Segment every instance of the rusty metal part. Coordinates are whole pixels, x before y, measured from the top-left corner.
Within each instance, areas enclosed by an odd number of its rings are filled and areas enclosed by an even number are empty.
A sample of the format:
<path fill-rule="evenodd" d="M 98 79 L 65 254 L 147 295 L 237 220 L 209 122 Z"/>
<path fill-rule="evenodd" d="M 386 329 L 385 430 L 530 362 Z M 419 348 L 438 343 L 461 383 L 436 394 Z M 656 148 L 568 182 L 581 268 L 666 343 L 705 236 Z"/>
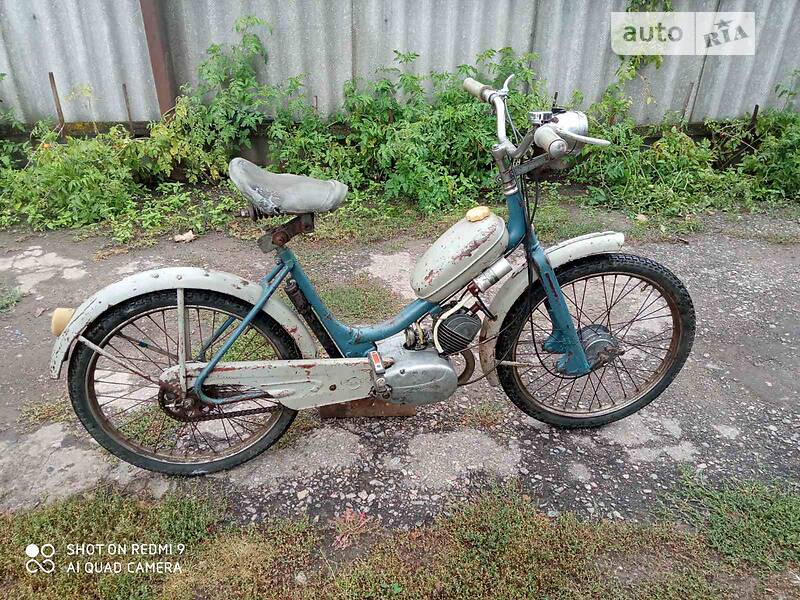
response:
<path fill-rule="evenodd" d="M 59 131 L 59 135 L 62 140 L 64 139 L 64 134 L 63 132 L 65 124 L 65 120 L 53 72 L 49 72 L 48 75 L 52 93 L 55 106 L 58 117 Z"/>
<path fill-rule="evenodd" d="M 284 289 L 289 299 L 297 311 L 303 318 L 319 341 L 323 348 L 330 358 L 341 358 L 342 354 L 325 328 L 295 281 L 291 279 L 285 284 Z"/>
<path fill-rule="evenodd" d="M 133 121 L 130 103 L 129 96 L 126 83 L 123 83 L 122 86 L 123 97 L 126 109 L 126 112 L 128 120 L 128 124 L 131 136 L 135 136 L 134 123 Z"/>
<path fill-rule="evenodd" d="M 314 231 L 314 217 L 313 213 L 306 213 L 297 216 L 285 223 L 269 230 L 257 240 L 258 246 L 263 252 L 268 253 L 282 247 L 295 236 L 304 233 L 308 233 Z M 251 204 L 248 209 L 251 217 L 256 221 L 264 216 Z"/>
<path fill-rule="evenodd" d="M 507 250 L 509 234 L 502 218 L 491 213 L 484 219 L 474 222 L 463 219 L 452 226 L 435 241 L 417 262 L 411 276 L 411 285 L 418 297 L 431 302 L 440 302 L 461 289 L 472 279 L 494 264 Z"/>
<path fill-rule="evenodd" d="M 369 417 L 405 417 L 417 415 L 417 407 L 414 405 L 393 403 L 374 398 L 366 398 L 345 403 L 323 406 L 319 408 L 320 417 L 325 418 L 346 418 Z"/>
<path fill-rule="evenodd" d="M 163 116 L 173 108 L 177 92 L 170 56 L 163 13 L 163 3 L 159 0 L 139 0 L 149 56 L 160 111 Z"/>
<path fill-rule="evenodd" d="M 458 387 L 463 386 L 469 383 L 470 378 L 474 371 L 476 363 L 473 352 L 469 349 L 466 349 L 459 353 L 465 359 L 465 368 L 458 377 Z"/>
<path fill-rule="evenodd" d="M 253 394 L 247 394 L 247 398 L 226 396 L 221 404 L 231 404 L 241 401 L 255 399 L 267 399 L 295 410 L 350 401 L 370 396 L 373 385 L 372 370 L 366 358 L 308 358 L 303 359 L 240 361 L 221 363 L 208 373 L 204 386 L 215 386 L 219 389 L 226 390 L 231 388 L 253 390 Z M 163 369 L 158 384 L 176 392 L 178 398 L 185 396 L 178 392 L 179 378 L 178 365 Z M 208 367 L 206 363 L 197 362 L 187 364 L 187 378 L 190 384 L 188 388 L 195 388 L 196 378 Z"/>
<path fill-rule="evenodd" d="M 210 408 L 210 406 L 198 401 L 187 407 L 180 407 L 168 404 L 167 402 L 170 391 L 162 387 L 159 392 L 158 397 L 159 404 L 162 410 L 172 418 L 181 422 L 202 422 L 215 420 L 235 418 L 264 413 L 273 410 L 276 406 L 263 407 L 226 412 L 219 410 L 216 412 L 209 412 L 203 408 Z"/>

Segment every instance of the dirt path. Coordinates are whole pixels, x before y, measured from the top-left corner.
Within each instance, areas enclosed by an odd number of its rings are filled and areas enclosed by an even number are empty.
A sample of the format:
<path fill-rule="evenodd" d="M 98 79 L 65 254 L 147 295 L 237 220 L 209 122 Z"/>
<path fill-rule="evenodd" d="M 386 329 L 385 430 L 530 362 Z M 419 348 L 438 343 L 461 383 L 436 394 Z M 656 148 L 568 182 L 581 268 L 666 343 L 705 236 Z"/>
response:
<path fill-rule="evenodd" d="M 684 466 L 703 472 L 710 477 L 782 478 L 796 481 L 800 466 L 800 245 L 766 242 L 763 233 L 787 225 L 761 218 L 751 224 L 758 240 L 745 239 L 740 230 L 720 225 L 720 230 L 690 237 L 687 244 L 641 244 L 629 249 L 663 262 L 686 281 L 696 304 L 698 327 L 694 351 L 678 380 L 648 408 L 617 424 L 589 432 L 566 433 L 533 421 L 514 408 L 501 392 L 483 382 L 459 391 L 450 403 L 421 408 L 417 416 L 405 419 L 368 419 L 316 422 L 281 449 L 269 451 L 240 468 L 199 481 L 228 491 L 241 520 L 259 520 L 269 515 L 305 513 L 324 519 L 351 506 L 380 516 L 387 525 L 411 526 L 445 510 L 450 503 L 476 495 L 497 480 L 517 480 L 549 515 L 569 510 L 598 517 L 643 518 L 655 505 L 656 496 L 674 487 Z M 0 282 L 22 288 L 26 295 L 0 322 L 0 337 L 5 363 L 0 375 L 0 486 L 2 507 L 17 510 L 93 488 L 106 480 L 159 496 L 168 490 L 199 483 L 154 475 L 119 462 L 100 449 L 72 418 L 30 427 L 19 422 L 24 407 L 67 401 L 63 381 L 50 381 L 47 368 L 52 345 L 48 312 L 57 306 L 78 305 L 89 293 L 128 274 L 158 266 L 191 265 L 227 270 L 255 279 L 268 263 L 252 243 L 211 235 L 184 246 L 170 242 L 97 261 L 92 258 L 103 244 L 97 238 L 77 242 L 66 232 L 30 236 L 0 232 Z M 363 272 L 381 280 L 401 295 L 408 295 L 407 273 L 427 241 L 391 242 L 354 249 L 308 246 L 306 266 L 316 279 L 345 281 Z"/>

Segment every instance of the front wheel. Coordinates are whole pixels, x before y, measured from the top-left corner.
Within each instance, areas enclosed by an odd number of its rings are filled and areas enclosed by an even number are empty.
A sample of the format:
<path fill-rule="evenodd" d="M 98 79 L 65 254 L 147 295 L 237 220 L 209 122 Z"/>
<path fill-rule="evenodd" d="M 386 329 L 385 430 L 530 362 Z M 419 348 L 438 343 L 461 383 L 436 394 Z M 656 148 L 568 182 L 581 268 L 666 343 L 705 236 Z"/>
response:
<path fill-rule="evenodd" d="M 496 346 L 497 374 L 504 391 L 519 408 L 537 420 L 565 428 L 594 427 L 621 419 L 641 409 L 661 394 L 675 378 L 685 362 L 692 347 L 695 328 L 695 316 L 692 301 L 684 285 L 671 271 L 651 260 L 627 254 L 607 254 L 594 256 L 567 264 L 555 271 L 576 329 L 586 348 L 596 339 L 606 340 L 608 347 L 614 346 L 613 358 L 599 361 L 595 369 L 580 377 L 565 376 L 555 369 L 560 355 L 546 352 L 541 345 L 553 330 L 546 308 L 546 294 L 539 282 L 535 282 L 530 294 L 523 294 L 505 317 Z"/>
<path fill-rule="evenodd" d="M 78 342 L 70 358 L 68 387 L 75 412 L 88 431 L 101 445 L 121 459 L 143 468 L 168 474 L 195 475 L 230 468 L 254 457 L 276 442 L 293 421 L 296 411 L 262 398 L 214 406 L 202 403 L 190 393 L 181 403 L 173 401 L 158 383 L 161 373 L 178 363 L 178 311 L 176 290 L 165 290 L 137 297 L 114 307 L 89 326 L 83 336 L 104 352 L 100 354 L 88 345 Z M 252 307 L 239 299 L 212 291 L 187 289 L 184 293 L 185 348 L 193 361 L 207 361 L 221 347 Z M 261 312 L 223 357 L 223 361 L 251 361 L 301 358 L 299 350 L 290 335 L 273 319 Z M 238 395 L 249 390 L 227 385 L 227 389 L 210 390 L 212 396 Z"/>

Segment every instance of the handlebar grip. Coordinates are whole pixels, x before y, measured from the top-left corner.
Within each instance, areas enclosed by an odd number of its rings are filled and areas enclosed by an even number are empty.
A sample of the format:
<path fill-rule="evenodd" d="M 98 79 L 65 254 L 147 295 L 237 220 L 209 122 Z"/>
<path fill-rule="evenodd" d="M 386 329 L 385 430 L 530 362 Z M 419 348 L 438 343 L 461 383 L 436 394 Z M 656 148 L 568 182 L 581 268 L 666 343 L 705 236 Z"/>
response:
<path fill-rule="evenodd" d="M 483 95 L 484 90 L 488 90 L 492 88 L 472 78 L 466 78 L 463 82 L 462 86 L 464 90 L 480 100 L 485 101 L 486 99 Z"/>
<path fill-rule="evenodd" d="M 542 125 L 536 131 L 534 135 L 534 143 L 546 152 L 553 158 L 559 158 L 565 156 L 568 151 L 568 147 L 566 141 L 552 128 L 546 125 Z"/>

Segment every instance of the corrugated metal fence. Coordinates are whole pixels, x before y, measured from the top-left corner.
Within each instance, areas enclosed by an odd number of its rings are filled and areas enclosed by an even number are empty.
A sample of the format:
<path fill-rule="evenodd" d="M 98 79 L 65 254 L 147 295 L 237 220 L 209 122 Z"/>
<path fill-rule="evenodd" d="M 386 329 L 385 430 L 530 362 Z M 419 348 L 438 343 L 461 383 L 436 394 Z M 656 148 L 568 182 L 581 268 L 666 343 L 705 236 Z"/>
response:
<path fill-rule="evenodd" d="M 56 115 L 47 72 L 54 72 L 66 121 L 128 121 L 121 85 L 127 83 L 133 121 L 158 119 L 159 105 L 142 12 L 146 4 L 153 7 L 162 29 L 164 62 L 170 66 L 172 88 L 196 80 L 196 71 L 210 43 L 234 42 L 234 21 L 245 14 L 258 16 L 272 24 L 272 34 L 263 33 L 271 57 L 263 76 L 265 81 L 276 82 L 303 72 L 309 96 L 326 113 L 341 103 L 343 82 L 355 76 L 372 76 L 377 68 L 391 63 L 394 49 L 418 52 L 421 56 L 411 68 L 421 73 L 433 69 L 453 70 L 460 64 L 472 62 L 481 50 L 508 46 L 540 55 L 535 67 L 551 92 L 559 89 L 563 98 L 580 89 L 588 102 L 597 98 L 612 79 L 619 60 L 610 47 L 610 11 L 625 10 L 625 0 L 169 0 L 0 0 L 0 71 L 8 75 L 0 85 L 0 99 L 26 122 Z M 675 2 L 674 10 L 756 12 L 756 56 L 666 56 L 661 70 L 648 69 L 643 80 L 634 83 L 635 115 L 640 122 L 658 121 L 667 110 L 682 113 L 692 122 L 747 113 L 757 103 L 763 106 L 778 104 L 774 89 L 800 62 L 800 3 L 796 0 L 701 0 Z M 656 100 L 648 105 L 643 100 L 648 94 Z"/>

